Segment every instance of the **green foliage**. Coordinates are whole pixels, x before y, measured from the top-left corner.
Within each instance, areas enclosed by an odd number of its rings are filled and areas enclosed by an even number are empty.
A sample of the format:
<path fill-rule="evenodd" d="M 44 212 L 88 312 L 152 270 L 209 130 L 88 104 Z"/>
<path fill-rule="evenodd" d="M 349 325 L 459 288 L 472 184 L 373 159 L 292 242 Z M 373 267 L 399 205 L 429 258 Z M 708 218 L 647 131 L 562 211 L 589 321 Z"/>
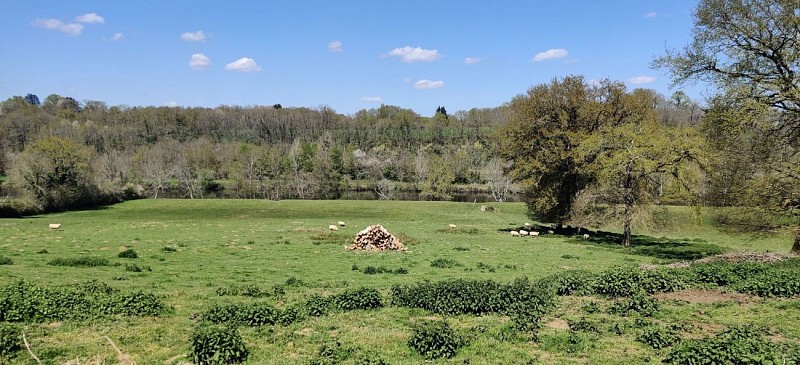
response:
<path fill-rule="evenodd" d="M 303 303 L 303 307 L 306 314 L 310 316 L 315 317 L 326 315 L 329 312 L 331 303 L 330 299 L 317 295 L 312 295 Z"/>
<path fill-rule="evenodd" d="M 134 259 L 138 258 L 138 255 L 135 250 L 131 248 L 128 248 L 123 251 L 119 252 L 117 256 L 120 258 L 125 258 Z"/>
<path fill-rule="evenodd" d="M 285 318 L 281 318 L 281 312 L 269 304 L 263 303 L 255 303 L 251 304 L 238 304 L 216 305 L 210 308 L 199 316 L 202 320 L 217 324 L 244 325 L 253 327 L 269 325 L 274 325 L 280 318 L 285 323 L 291 314 Z"/>
<path fill-rule="evenodd" d="M 0 288 L 0 321 L 19 322 L 36 322 L 101 317 L 111 315 L 134 316 L 158 316 L 168 309 L 155 294 L 140 292 L 125 293 L 98 282 L 90 282 L 79 284 L 73 289 L 57 289 L 41 287 L 32 283 L 24 281 L 17 281 Z"/>
<path fill-rule="evenodd" d="M 582 317 L 577 320 L 567 320 L 570 330 L 591 333 L 599 333 L 600 331 L 598 323 L 594 321 L 588 319 L 584 317 Z"/>
<path fill-rule="evenodd" d="M 414 325 L 412 336 L 407 343 L 409 347 L 419 354 L 429 359 L 446 358 L 453 357 L 461 347 L 468 345 L 468 341 L 465 338 L 454 331 L 446 321 L 420 321 Z"/>
<path fill-rule="evenodd" d="M 108 266 L 110 265 L 109 259 L 98 257 L 79 257 L 77 258 L 56 258 L 49 261 L 47 265 L 56 266 L 86 267 Z"/>
<path fill-rule="evenodd" d="M 436 258 L 438 259 L 434 259 L 431 263 L 431 267 L 440 268 L 452 268 L 458 266 L 462 266 L 464 265 L 452 259 L 442 258 Z"/>
<path fill-rule="evenodd" d="M 369 288 L 364 287 L 352 290 L 348 290 L 342 293 L 336 295 L 331 298 L 331 302 L 334 307 L 340 310 L 346 311 L 379 308 L 383 306 L 380 293 L 375 288 Z"/>
<path fill-rule="evenodd" d="M 642 329 L 642 330 L 637 337 L 637 341 L 641 342 L 655 349 L 662 349 L 673 345 L 679 341 L 678 337 L 672 333 L 665 330 L 657 326 L 650 326 Z"/>
<path fill-rule="evenodd" d="M 362 273 L 370 275 L 387 273 L 390 274 L 408 274 L 408 269 L 401 267 L 394 270 L 387 268 L 383 266 L 376 267 L 372 266 L 367 266 L 360 270 Z M 359 270 L 357 266 L 354 265 L 355 270 Z"/>
<path fill-rule="evenodd" d="M 246 284 L 248 285 L 238 286 L 233 285 L 229 286 L 219 287 L 214 291 L 220 296 L 241 296 L 257 298 L 275 296 L 280 296 L 286 293 L 280 285 L 275 285 L 270 289 L 265 288 L 254 284 Z"/>
<path fill-rule="evenodd" d="M 553 276 L 552 280 L 554 280 L 556 289 L 556 294 L 561 296 L 572 295 L 588 295 L 592 293 L 595 285 L 596 275 L 588 271 L 580 270 L 571 270 Z"/>
<path fill-rule="evenodd" d="M 20 328 L 12 324 L 6 323 L 0 323 L 0 359 L 9 357 L 22 350 L 23 346 L 22 335 Z"/>
<path fill-rule="evenodd" d="M 609 309 L 611 313 L 625 316 L 632 312 L 636 312 L 645 317 L 649 317 L 656 313 L 659 309 L 658 301 L 642 292 L 638 292 L 627 299 L 616 300 Z"/>
<path fill-rule="evenodd" d="M 611 297 L 628 297 L 641 290 L 640 283 L 642 279 L 642 269 L 631 267 L 614 267 L 604 271 L 595 279 L 594 292 L 598 294 L 607 295 Z"/>
<path fill-rule="evenodd" d="M 643 270 L 641 277 L 641 286 L 644 291 L 651 294 L 655 293 L 672 292 L 688 288 L 690 279 L 690 273 L 686 270 L 657 268 L 653 270 Z"/>
<path fill-rule="evenodd" d="M 343 345 L 338 341 L 335 342 L 322 344 L 319 349 L 316 355 L 309 363 L 309 365 L 332 365 L 339 364 L 349 359 L 357 352 L 357 348 Z"/>
<path fill-rule="evenodd" d="M 0 256 L 0 265 L 11 265 L 13 264 L 13 260 L 10 258 L 4 256 Z"/>
<path fill-rule="evenodd" d="M 177 252 L 177 248 L 170 246 L 166 246 L 161 249 L 162 252 L 166 252 L 170 253 L 173 252 Z"/>
<path fill-rule="evenodd" d="M 244 342 L 236 327 L 226 326 L 215 326 L 207 324 L 202 324 L 193 331 L 191 338 L 191 355 L 192 361 L 198 364 L 237 364 L 246 361 L 249 355 L 249 351 Z"/>
<path fill-rule="evenodd" d="M 717 335 L 703 339 L 684 341 L 670 351 L 663 361 L 668 364 L 784 364 L 785 360 L 781 346 L 778 346 L 765 338 L 762 331 L 748 326 L 731 327 Z"/>
<path fill-rule="evenodd" d="M 759 275 L 750 276 L 734 285 L 734 289 L 738 292 L 764 297 L 795 297 L 800 295 L 800 271 L 779 271 L 777 272 L 766 272 Z"/>

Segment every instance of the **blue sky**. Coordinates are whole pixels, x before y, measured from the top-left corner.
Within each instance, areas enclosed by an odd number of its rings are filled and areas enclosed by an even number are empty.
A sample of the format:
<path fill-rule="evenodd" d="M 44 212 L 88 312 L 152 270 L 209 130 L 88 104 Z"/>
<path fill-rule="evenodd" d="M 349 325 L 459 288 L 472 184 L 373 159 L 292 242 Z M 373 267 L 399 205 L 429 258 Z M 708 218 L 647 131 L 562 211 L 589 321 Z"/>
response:
<path fill-rule="evenodd" d="M 627 82 L 629 88 L 646 87 L 670 96 L 670 80 L 663 70 L 650 69 L 650 61 L 668 48 L 681 48 L 690 41 L 694 1 L 681 0 L 445 1 L 316 0 L 298 1 L 60 1 L 13 1 L 4 5 L 0 25 L 4 51 L 0 61 L 0 99 L 32 93 L 43 99 L 52 92 L 80 100 L 100 100 L 112 105 L 169 105 L 214 107 L 220 105 L 273 105 L 312 107 L 327 105 L 344 114 L 385 104 L 411 108 L 423 115 L 432 115 L 439 104 L 450 111 L 499 106 L 534 85 L 572 74 L 583 75 L 589 80 L 608 78 Z M 706 94 L 700 85 L 682 88 L 694 99 L 701 100 Z"/>

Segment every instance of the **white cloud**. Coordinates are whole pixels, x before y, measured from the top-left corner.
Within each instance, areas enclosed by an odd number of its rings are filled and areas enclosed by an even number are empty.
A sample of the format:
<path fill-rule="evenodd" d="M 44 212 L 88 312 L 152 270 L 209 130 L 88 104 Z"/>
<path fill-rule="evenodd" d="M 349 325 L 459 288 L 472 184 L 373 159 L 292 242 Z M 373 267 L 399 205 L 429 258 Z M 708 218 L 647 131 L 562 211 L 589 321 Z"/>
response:
<path fill-rule="evenodd" d="M 481 58 L 478 58 L 468 57 L 464 59 L 464 63 L 469 65 L 474 64 L 481 62 Z"/>
<path fill-rule="evenodd" d="M 436 49 L 432 50 L 424 49 L 419 47 L 413 48 L 409 46 L 401 48 L 396 48 L 387 54 L 390 56 L 396 56 L 400 57 L 402 62 L 410 63 L 417 62 L 430 62 L 437 59 L 441 56 Z"/>
<path fill-rule="evenodd" d="M 194 70 L 204 70 L 210 66 L 211 62 L 208 57 L 201 53 L 197 53 L 192 55 L 189 64 L 190 68 Z"/>
<path fill-rule="evenodd" d="M 333 41 L 329 43 L 328 48 L 330 52 L 338 53 L 343 51 L 342 47 L 343 45 L 344 44 L 340 41 Z"/>
<path fill-rule="evenodd" d="M 651 83 L 655 81 L 655 77 L 649 76 L 639 76 L 628 79 L 630 80 L 627 81 L 632 84 L 644 84 Z"/>
<path fill-rule="evenodd" d="M 557 59 L 565 57 L 568 55 L 568 51 L 559 47 L 558 49 L 550 49 L 546 51 L 538 53 L 533 57 L 533 62 L 537 62 L 554 59 Z"/>
<path fill-rule="evenodd" d="M 75 20 L 81 23 L 92 24 L 105 24 L 105 22 L 104 18 L 95 13 L 87 13 L 87 14 L 76 16 Z"/>
<path fill-rule="evenodd" d="M 653 12 L 649 12 L 644 15 L 645 18 L 654 18 L 658 16 L 657 12 L 651 11 Z"/>
<path fill-rule="evenodd" d="M 109 41 L 114 42 L 124 39 L 124 34 L 119 32 L 117 33 L 115 33 L 109 40 Z"/>
<path fill-rule="evenodd" d="M 166 102 L 162 105 L 169 107 L 176 107 L 180 105 L 175 101 L 169 101 L 167 102 Z"/>
<path fill-rule="evenodd" d="M 248 72 L 252 72 L 261 71 L 261 67 L 257 65 L 254 59 L 246 57 L 243 57 L 235 61 L 226 65 L 226 70 L 235 71 Z"/>
<path fill-rule="evenodd" d="M 420 80 L 415 83 L 414 86 L 415 89 L 435 89 L 440 88 L 444 86 L 444 82 L 440 80 L 436 81 L 433 81 L 425 79 L 424 80 Z"/>
<path fill-rule="evenodd" d="M 381 97 L 379 96 L 366 96 L 359 99 L 363 102 L 378 103 L 383 101 Z"/>
<path fill-rule="evenodd" d="M 37 18 L 32 25 L 39 27 L 47 29 L 55 30 L 74 36 L 80 35 L 84 27 L 82 24 L 74 23 L 64 23 L 60 20 L 56 19 L 41 19 Z"/>
<path fill-rule="evenodd" d="M 194 42 L 204 41 L 206 37 L 204 33 L 201 29 L 197 31 L 193 32 L 185 32 L 181 34 L 180 39 L 185 41 Z"/>

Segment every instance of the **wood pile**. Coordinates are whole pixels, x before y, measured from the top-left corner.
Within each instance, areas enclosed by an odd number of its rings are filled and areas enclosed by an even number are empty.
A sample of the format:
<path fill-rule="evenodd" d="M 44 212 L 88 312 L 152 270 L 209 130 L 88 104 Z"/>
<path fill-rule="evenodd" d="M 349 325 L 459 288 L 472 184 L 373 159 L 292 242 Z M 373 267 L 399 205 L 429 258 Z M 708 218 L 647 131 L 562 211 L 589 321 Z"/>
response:
<path fill-rule="evenodd" d="M 358 233 L 355 238 L 352 246 L 347 247 L 350 250 L 379 251 L 389 250 L 400 251 L 407 251 L 407 248 L 393 235 L 380 225 L 376 224 L 366 228 Z"/>

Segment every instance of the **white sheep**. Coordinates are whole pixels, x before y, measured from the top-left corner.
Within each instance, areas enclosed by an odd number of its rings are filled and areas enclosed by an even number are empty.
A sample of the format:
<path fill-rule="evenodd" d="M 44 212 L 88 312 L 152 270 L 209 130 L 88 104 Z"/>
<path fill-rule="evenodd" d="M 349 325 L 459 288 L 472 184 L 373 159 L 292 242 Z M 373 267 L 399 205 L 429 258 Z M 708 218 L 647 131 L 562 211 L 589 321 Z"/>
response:
<path fill-rule="evenodd" d="M 487 206 L 483 205 L 480 207 L 480 211 L 485 212 L 487 210 Z"/>
<path fill-rule="evenodd" d="M 346 226 L 345 222 L 341 221 L 340 222 L 339 220 L 338 225 L 343 227 Z"/>
<path fill-rule="evenodd" d="M 528 231 L 524 230 L 520 230 L 519 232 L 520 236 L 526 236 L 530 233 Z"/>
<path fill-rule="evenodd" d="M 546 233 L 553 235 L 551 234 L 555 234 L 555 231 L 553 230 L 548 230 L 548 232 Z"/>
<path fill-rule="evenodd" d="M 55 230 L 60 229 L 60 228 L 62 224 L 49 224 L 49 228 L 53 230 Z"/>
<path fill-rule="evenodd" d="M 531 225 L 531 224 L 526 222 L 525 224 L 524 222 L 524 226 L 526 227 L 530 227 Z"/>
<path fill-rule="evenodd" d="M 335 225 L 330 225 L 329 228 L 332 231 L 338 231 L 339 228 Z"/>
<path fill-rule="evenodd" d="M 449 228 L 454 229 L 458 227 L 454 224 L 449 224 Z"/>
<path fill-rule="evenodd" d="M 590 237 L 590 235 L 588 234 L 584 234 L 583 237 L 584 240 L 588 240 Z"/>
<path fill-rule="evenodd" d="M 533 231 L 528 234 L 531 236 L 538 237 L 540 233 L 541 232 L 535 231 Z"/>
<path fill-rule="evenodd" d="M 516 231 L 512 231 L 510 232 L 511 236 L 520 236 L 520 232 Z"/>

